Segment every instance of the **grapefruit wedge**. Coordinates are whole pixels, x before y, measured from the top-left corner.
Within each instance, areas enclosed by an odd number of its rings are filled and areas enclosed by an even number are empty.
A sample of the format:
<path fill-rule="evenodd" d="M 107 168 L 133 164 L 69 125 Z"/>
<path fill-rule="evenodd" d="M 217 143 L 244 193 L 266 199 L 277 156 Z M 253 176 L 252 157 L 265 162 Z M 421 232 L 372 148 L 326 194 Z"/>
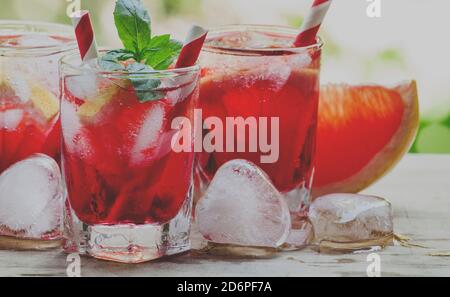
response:
<path fill-rule="evenodd" d="M 346 85 L 327 85 L 321 88 L 317 143 L 316 168 L 313 190 L 314 197 L 330 193 L 356 193 L 364 189 L 376 181 L 394 167 L 397 163 L 410 148 L 417 132 L 419 120 L 419 108 L 416 81 L 408 81 L 393 87 L 387 87 L 371 85 L 352 86 Z"/>

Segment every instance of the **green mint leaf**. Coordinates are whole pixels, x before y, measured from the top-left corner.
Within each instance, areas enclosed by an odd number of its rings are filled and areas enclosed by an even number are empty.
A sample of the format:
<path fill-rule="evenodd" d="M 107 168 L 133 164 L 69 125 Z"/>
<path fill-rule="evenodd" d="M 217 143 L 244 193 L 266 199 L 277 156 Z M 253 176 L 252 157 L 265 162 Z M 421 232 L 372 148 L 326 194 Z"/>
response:
<path fill-rule="evenodd" d="M 114 15 L 115 24 L 120 38 L 126 49 L 134 52 L 137 61 L 141 60 L 140 56 L 143 50 L 147 48 L 151 40 L 151 20 L 149 14 L 140 0 L 117 0 Z"/>
<path fill-rule="evenodd" d="M 134 54 L 131 52 L 127 50 L 123 49 L 118 49 L 120 50 L 115 50 L 109 51 L 103 56 L 99 59 L 99 65 L 103 71 L 124 71 L 125 67 L 119 62 L 128 60 L 134 58 Z"/>
<path fill-rule="evenodd" d="M 148 46 L 142 53 L 143 59 L 142 63 L 143 62 L 155 69 L 152 64 L 151 62 L 152 62 L 150 58 L 154 55 L 155 55 L 162 51 L 166 48 L 170 41 L 170 36 L 171 35 L 167 34 L 165 35 L 157 36 L 152 38 Z"/>
<path fill-rule="evenodd" d="M 148 72 L 154 70 L 147 65 L 140 63 L 132 63 L 126 67 L 126 71 L 132 73 L 130 76 L 130 80 L 133 86 L 137 96 L 140 102 L 142 103 L 150 101 L 157 100 L 164 98 L 164 92 L 154 90 L 161 85 L 161 81 L 158 79 L 151 79 L 144 77 L 142 77 L 138 74 Z"/>
<path fill-rule="evenodd" d="M 156 65 L 155 66 L 156 69 L 167 69 L 176 59 L 179 55 L 184 44 L 176 40 L 171 40 L 166 49 L 166 51 L 170 54 L 168 54 L 166 59 L 160 62 Z"/>
<path fill-rule="evenodd" d="M 129 78 L 140 101 L 145 102 L 164 98 L 164 92 L 155 90 L 161 85 L 161 79 L 147 78 L 145 73 L 154 70 L 165 70 L 171 65 L 179 54 L 183 45 L 179 42 L 171 39 L 169 34 L 151 37 L 151 19 L 141 0 L 116 0 L 116 5 L 114 13 L 114 18 L 118 33 L 125 49 L 109 51 L 106 55 L 99 59 L 99 64 L 102 69 L 108 71 L 123 71 L 131 73 Z M 123 61 L 134 60 L 135 62 L 124 66 Z"/>
<path fill-rule="evenodd" d="M 157 36 L 152 39 L 148 48 L 143 52 L 143 58 L 146 64 L 151 66 L 154 70 L 164 70 L 168 68 L 172 64 L 179 54 L 181 50 L 183 45 L 179 42 L 175 40 L 171 40 L 169 35 L 163 35 L 161 36 Z"/>
<path fill-rule="evenodd" d="M 170 34 L 163 34 L 165 35 L 156 36 L 152 37 L 147 49 L 151 49 L 160 50 L 161 48 L 165 48 L 170 41 Z"/>

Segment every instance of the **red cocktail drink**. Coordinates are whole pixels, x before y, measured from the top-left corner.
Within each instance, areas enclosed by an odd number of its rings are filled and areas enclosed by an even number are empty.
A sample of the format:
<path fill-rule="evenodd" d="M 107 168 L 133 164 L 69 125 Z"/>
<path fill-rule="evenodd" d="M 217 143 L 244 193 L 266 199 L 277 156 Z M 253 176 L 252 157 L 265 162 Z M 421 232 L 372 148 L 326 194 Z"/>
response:
<path fill-rule="evenodd" d="M 0 248 L 11 249 L 41 249 L 61 247 L 62 227 L 61 205 L 62 201 L 61 178 L 57 164 L 60 160 L 60 149 L 61 139 L 59 115 L 59 89 L 58 61 L 65 53 L 76 48 L 71 27 L 57 24 L 16 21 L 0 21 L 0 210 Z"/>
<path fill-rule="evenodd" d="M 193 77 L 183 85 L 177 85 L 158 89 L 165 96 L 158 100 L 140 103 L 131 85 L 121 81 L 104 81 L 105 85 L 99 85 L 97 98 L 81 98 L 70 92 L 70 83 L 77 83 L 75 77 L 65 77 L 65 90 L 62 106 L 64 141 L 63 151 L 65 171 L 70 202 L 79 219 L 88 224 L 143 224 L 164 223 L 175 217 L 183 205 L 192 185 L 193 153 L 177 153 L 171 150 L 171 141 L 176 132 L 171 126 L 172 120 L 178 117 L 191 118 L 192 105 L 195 101 L 197 80 Z"/>
<path fill-rule="evenodd" d="M 219 167 L 231 159 L 246 159 L 260 166 L 268 175 L 278 190 L 288 198 L 292 211 L 298 211 L 307 203 L 313 172 L 319 93 L 320 44 L 305 48 L 293 48 L 291 45 L 296 34 L 295 30 L 260 26 L 250 27 L 228 27 L 210 34 L 202 55 L 201 61 L 204 68 L 201 83 L 200 104 L 204 117 L 218 117 L 224 122 L 229 118 L 267 118 L 269 124 L 258 128 L 258 148 L 252 151 L 248 143 L 251 133 L 247 125 L 245 133 L 234 133 L 235 143 L 247 141 L 245 152 L 237 149 L 231 152 L 225 149 L 221 152 L 203 153 L 198 156 L 197 179 L 200 189 L 210 181 Z M 264 160 L 263 156 L 268 154 L 261 145 L 262 136 L 266 138 L 264 143 L 272 143 L 274 151 L 278 146 L 279 152 L 271 159 Z M 270 119 L 278 119 L 277 127 L 272 127 Z"/>
<path fill-rule="evenodd" d="M 125 262 L 140 262 L 189 249 L 190 212 L 192 203 L 194 152 L 177 152 L 172 149 L 172 141 L 180 130 L 173 123 L 176 118 L 192 119 L 194 106 L 198 99 L 199 66 L 186 68 L 139 73 L 107 72 L 81 64 L 76 54 L 63 59 L 61 66 L 64 86 L 61 107 L 61 119 L 63 135 L 63 165 L 68 195 L 66 203 L 66 220 L 70 222 L 66 250 L 84 252 L 99 258 Z M 145 90 L 151 100 L 141 100 L 132 82 L 137 77 L 149 85 L 156 85 Z M 75 235 L 79 232 L 85 232 L 82 239 Z M 127 237 L 131 241 L 123 242 L 119 238 Z"/>
<path fill-rule="evenodd" d="M 68 252 L 84 253 L 97 258 L 127 263 L 139 263 L 190 250 L 190 221 L 192 205 L 194 154 L 193 143 L 194 131 L 190 129 L 186 134 L 184 128 L 193 121 L 195 106 L 198 100 L 200 68 L 194 63 L 179 64 L 184 56 L 183 43 L 171 38 L 170 34 L 155 35 L 151 28 L 151 17 L 141 1 L 116 0 L 113 19 L 124 48 L 97 52 L 89 11 L 72 14 L 72 18 L 79 47 L 79 54 L 67 56 L 61 60 L 61 75 L 63 90 L 61 109 L 61 118 L 63 137 L 63 165 L 68 195 L 65 209 L 66 227 L 66 240 L 64 248 Z M 187 149 L 179 150 L 177 144 L 180 140 L 188 144 Z"/>
<path fill-rule="evenodd" d="M 1 65 L 0 74 L 0 173 L 12 165 L 36 153 L 44 153 L 59 161 L 60 143 L 59 107 L 58 67 L 57 62 L 64 51 L 74 48 L 74 40 L 66 36 L 71 28 L 52 24 L 8 22 L 0 25 L 0 50 L 1 54 L 0 61 Z M 29 28 L 34 28 L 32 32 Z"/>

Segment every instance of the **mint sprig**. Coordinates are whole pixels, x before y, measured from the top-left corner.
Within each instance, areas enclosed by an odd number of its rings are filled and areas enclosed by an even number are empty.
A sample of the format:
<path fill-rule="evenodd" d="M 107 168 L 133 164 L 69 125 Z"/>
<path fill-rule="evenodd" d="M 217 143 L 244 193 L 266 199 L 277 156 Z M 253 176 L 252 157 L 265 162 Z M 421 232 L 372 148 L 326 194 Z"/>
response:
<path fill-rule="evenodd" d="M 165 70 L 173 63 L 180 52 L 182 48 L 182 43 L 172 39 L 169 34 L 152 37 L 151 22 L 150 16 L 140 0 L 117 0 L 114 15 L 115 24 L 120 38 L 123 44 L 124 49 L 113 50 L 108 52 L 99 60 L 99 64 L 102 69 L 106 71 L 126 71 L 136 74 L 140 72 L 144 73 L 154 70 Z M 135 78 L 130 78 L 140 102 L 146 102 L 150 100 L 157 100 L 162 98 L 163 94 L 157 91 L 151 91 L 162 83 L 157 79 L 149 79 L 139 78 L 138 74 Z"/>
<path fill-rule="evenodd" d="M 183 44 L 175 40 L 171 39 L 169 34 L 165 34 L 167 35 L 162 35 L 153 37 L 150 42 L 147 48 L 144 50 L 143 55 L 146 64 L 151 66 L 154 70 L 162 70 L 166 69 L 173 63 L 175 59 L 179 54 L 182 48 Z"/>
<path fill-rule="evenodd" d="M 149 79 L 144 76 L 140 78 L 139 72 L 147 72 L 153 70 L 148 66 L 141 63 L 132 63 L 126 67 L 126 71 L 133 73 L 131 79 L 130 79 L 135 91 L 137 96 L 142 103 L 150 101 L 164 98 L 164 93 L 160 91 L 154 90 L 161 85 L 161 81 L 158 79 Z"/>
<path fill-rule="evenodd" d="M 151 40 L 151 20 L 149 14 L 140 0 L 117 0 L 114 15 L 114 20 L 120 38 L 126 49 L 132 51 L 135 55 L 137 61 L 141 61 L 140 56 L 143 50 L 147 47 Z"/>
<path fill-rule="evenodd" d="M 134 59 L 134 53 L 131 52 L 125 49 L 119 49 L 117 50 L 113 50 L 109 51 L 99 60 L 99 64 L 102 69 L 108 71 L 121 71 L 125 70 L 125 66 L 120 62 L 126 61 L 132 59 Z"/>

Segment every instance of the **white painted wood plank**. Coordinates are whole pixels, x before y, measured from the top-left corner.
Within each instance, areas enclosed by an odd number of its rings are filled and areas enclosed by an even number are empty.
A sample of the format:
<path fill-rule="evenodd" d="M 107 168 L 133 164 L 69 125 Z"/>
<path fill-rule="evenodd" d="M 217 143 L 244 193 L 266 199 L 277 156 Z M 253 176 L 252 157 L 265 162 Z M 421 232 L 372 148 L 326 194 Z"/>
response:
<path fill-rule="evenodd" d="M 416 155 L 408 155 L 395 170 L 365 192 L 390 199 L 395 209 L 395 228 L 398 233 L 412 237 L 414 241 L 429 247 L 430 249 L 396 247 L 390 247 L 380 253 L 382 276 L 450 276 L 450 257 L 430 257 L 430 253 L 436 251 L 450 251 L 450 156 Z M 366 276 L 366 254 L 350 255 L 324 255 L 306 250 L 297 252 L 282 253 L 271 259 L 247 260 L 231 260 L 195 255 L 185 255 L 138 265 L 126 265 L 106 262 L 83 257 L 81 270 L 82 276 Z M 60 251 L 40 252 L 22 252 L 0 251 L 0 276 L 64 276 L 66 269 L 66 255 Z"/>

